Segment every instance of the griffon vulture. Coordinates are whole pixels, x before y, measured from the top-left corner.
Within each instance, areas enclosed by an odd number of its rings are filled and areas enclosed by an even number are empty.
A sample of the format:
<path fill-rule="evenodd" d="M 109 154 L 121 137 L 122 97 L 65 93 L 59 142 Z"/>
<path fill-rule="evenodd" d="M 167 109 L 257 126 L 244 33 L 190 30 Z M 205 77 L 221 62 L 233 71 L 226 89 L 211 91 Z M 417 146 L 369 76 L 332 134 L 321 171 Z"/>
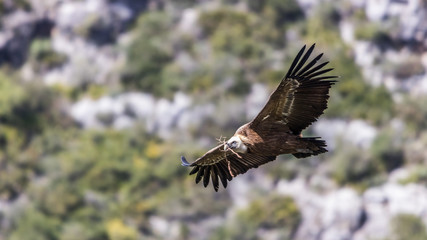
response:
<path fill-rule="evenodd" d="M 276 159 L 276 156 L 283 154 L 291 154 L 298 158 L 303 158 L 327 152 L 326 143 L 318 137 L 302 137 L 301 132 L 315 121 L 324 111 L 327 107 L 329 88 L 336 82 L 337 76 L 323 76 L 333 68 L 323 68 L 328 62 L 317 64 L 323 54 L 318 55 L 310 61 L 308 60 L 314 48 L 314 43 L 305 54 L 306 45 L 301 49 L 293 61 L 288 71 L 277 88 L 270 96 L 268 101 L 261 111 L 252 121 L 241 126 L 229 140 L 212 149 L 192 163 L 188 162 L 185 157 L 181 156 L 182 166 L 193 167 L 189 175 L 197 174 L 195 180 L 198 184 L 202 179 L 205 188 L 211 179 L 215 192 L 219 187 L 219 180 L 226 189 L 227 184 L 232 178 L 249 170 Z"/>

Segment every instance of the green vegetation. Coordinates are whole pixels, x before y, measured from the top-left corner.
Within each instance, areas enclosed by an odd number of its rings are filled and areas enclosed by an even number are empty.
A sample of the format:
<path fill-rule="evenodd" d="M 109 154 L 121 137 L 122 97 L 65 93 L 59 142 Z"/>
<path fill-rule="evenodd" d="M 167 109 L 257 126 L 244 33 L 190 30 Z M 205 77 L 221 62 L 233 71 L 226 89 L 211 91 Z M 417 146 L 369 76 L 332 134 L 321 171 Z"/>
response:
<path fill-rule="evenodd" d="M 362 21 L 362 23 L 358 23 L 357 27 L 355 31 L 355 38 L 359 40 L 361 40 L 370 41 L 376 45 L 383 51 L 384 51 L 388 48 L 392 48 L 397 46 L 398 45 L 392 38 L 389 34 L 390 31 L 379 24 L 377 23 L 371 23 L 366 21 Z"/>
<path fill-rule="evenodd" d="M 382 184 L 386 180 L 387 174 L 395 169 L 400 167 L 405 164 L 404 159 L 404 152 L 399 141 L 403 141 L 399 137 L 394 135 L 394 132 L 386 128 L 381 131 L 374 140 L 369 150 L 370 151 L 361 151 L 361 148 L 343 143 L 338 147 L 331 160 L 331 174 L 335 181 L 342 185 L 350 185 L 359 190 L 363 190 L 370 186 Z"/>
<path fill-rule="evenodd" d="M 427 121 L 424 120 L 427 119 L 427 108 L 426 104 L 424 104 L 427 98 L 423 96 L 415 98 L 413 97 L 407 97 L 400 103 L 395 107 L 400 111 L 397 111 L 399 117 L 401 117 L 404 122 L 408 125 L 408 130 L 412 133 L 410 134 L 416 135 L 420 134 L 423 130 L 427 129 Z"/>
<path fill-rule="evenodd" d="M 51 44 L 50 40 L 42 39 L 35 39 L 30 46 L 29 59 L 36 72 L 44 72 L 53 68 L 58 67 L 65 63 L 67 61 L 67 57 L 63 54 L 58 53 L 53 50 Z"/>
<path fill-rule="evenodd" d="M 340 75 L 339 83 L 332 88 L 331 99 L 328 110 L 326 112 L 327 116 L 334 117 L 341 116 L 341 117 L 366 119 L 367 120 L 374 124 L 379 125 L 390 120 L 394 112 L 394 104 L 390 94 L 385 88 L 384 86 L 374 87 L 364 81 L 359 69 L 355 64 L 352 59 L 345 55 L 345 49 L 340 49 L 336 56 L 331 60 L 331 64 L 336 69 L 340 69 L 339 75 Z"/>
<path fill-rule="evenodd" d="M 173 86 L 169 88 L 165 89 L 162 84 L 161 73 L 164 67 L 171 62 L 173 55 L 169 39 L 172 28 L 171 21 L 167 14 L 156 12 L 147 12 L 149 13 L 142 14 L 136 25 L 135 39 L 128 48 L 127 53 L 128 59 L 124 73 L 122 78 L 122 82 L 125 87 L 131 89 L 137 89 L 152 93 L 156 95 L 165 95 L 176 90 Z"/>
<path fill-rule="evenodd" d="M 307 19 L 301 30 L 303 35 L 308 43 L 316 43 L 320 45 L 328 46 L 332 50 L 339 51 L 335 48 L 342 48 L 343 43 L 342 43 L 339 35 L 338 28 L 337 24 L 339 15 L 335 6 L 332 4 L 325 3 L 321 8 L 317 8 L 313 15 Z"/>
<path fill-rule="evenodd" d="M 0 79 L 1 93 L 0 128 L 0 198 L 5 201 L 15 201 L 22 197 L 24 191 L 27 204 L 20 206 L 16 216 L 8 220 L 12 222 L 9 227 L 3 227 L 2 231 L 8 239 L 52 239 L 71 239 L 77 234 L 80 239 L 136 239 L 145 234 L 150 234 L 147 219 L 152 214 L 162 215 L 167 218 L 186 213 L 198 218 L 217 212 L 222 214 L 228 200 L 228 196 L 219 197 L 199 186 L 194 188 L 193 179 L 187 178 L 186 169 L 178 167 L 177 155 L 185 151 L 190 159 L 198 155 L 203 151 L 196 148 L 194 153 L 187 148 L 172 147 L 171 143 L 163 142 L 137 128 L 121 132 L 113 130 L 99 131 L 84 131 L 75 127 L 54 104 L 54 99 L 59 100 L 55 93 L 39 84 L 19 84 L 15 77 L 8 77 L 2 73 Z M 222 204 L 210 203 L 207 208 L 204 204 L 218 199 Z M 166 205 L 170 208 L 158 208 Z"/>
<path fill-rule="evenodd" d="M 426 226 L 420 218 L 410 214 L 399 214 L 394 217 L 391 224 L 393 233 L 391 237 L 388 238 L 391 240 L 404 240 L 408 239 L 415 240 L 419 240 L 426 239 L 427 235 Z"/>
<path fill-rule="evenodd" d="M 282 196 L 275 195 L 262 198 L 262 200 L 256 200 L 252 202 L 245 209 L 239 210 L 232 224 L 227 224 L 225 226 L 218 228 L 211 239 L 262 239 L 257 232 L 260 229 L 268 230 L 275 229 L 280 229 L 279 232 L 280 239 L 292 239 L 293 235 L 294 235 L 301 220 L 301 215 L 296 204 L 292 198 L 287 196 Z"/>
<path fill-rule="evenodd" d="M 376 138 L 372 144 L 370 152 L 374 160 L 383 166 L 381 167 L 388 172 L 390 172 L 395 169 L 402 166 L 404 163 L 404 153 L 401 144 L 402 139 L 397 136 L 395 136 L 391 130 L 382 130 Z"/>
<path fill-rule="evenodd" d="M 13 108 L 22 101 L 23 98 L 25 97 L 23 88 L 17 83 L 7 76 L 7 73 L 0 71 L 0 103 L 1 101 L 0 110 L 0 116 L 4 117 L 5 116 L 11 113 Z"/>
<path fill-rule="evenodd" d="M 133 40 L 126 49 L 127 57 L 127 63 L 122 76 L 122 84 L 125 89 L 135 89 L 150 92 L 156 95 L 170 98 L 174 92 L 179 90 L 195 94 L 205 94 L 230 78 L 234 83 L 228 87 L 232 94 L 239 95 L 248 94 L 251 80 L 259 79 L 263 70 L 269 67 L 271 61 L 269 54 L 276 48 L 284 46 L 283 34 L 284 29 L 275 27 L 275 23 L 290 20 L 287 24 L 302 18 L 302 13 L 294 1 L 286 1 L 292 5 L 282 5 L 280 1 L 271 1 L 266 10 L 265 17 L 249 12 L 238 11 L 231 8 L 220 8 L 213 10 L 201 11 L 198 21 L 201 31 L 202 39 L 198 39 L 193 36 L 176 31 L 177 26 L 169 16 L 162 12 L 148 12 L 141 15 L 136 24 L 133 33 Z M 173 58 L 177 55 L 184 56 L 195 63 L 191 68 L 183 70 L 181 62 Z M 288 19 L 276 19 L 271 16 L 281 16 L 287 12 Z M 252 31 L 256 28 L 260 31 Z"/>
<path fill-rule="evenodd" d="M 420 61 L 420 59 L 413 58 L 409 58 L 404 61 L 402 61 L 402 63 L 395 66 L 393 73 L 397 78 L 401 79 L 405 79 L 410 77 L 419 75 L 423 75 L 425 71 L 423 66 Z"/>
<path fill-rule="evenodd" d="M 69 63 L 66 55 L 56 52 L 50 39 L 32 39 L 24 69 L 0 68 L 0 200 L 3 208 L 11 209 L 9 214 L 0 215 L 0 239 L 89 239 L 161 239 L 166 238 L 154 228 L 152 216 L 177 223 L 177 228 L 170 227 L 182 239 L 194 239 L 190 235 L 198 224 L 208 224 L 207 239 L 262 239 L 263 230 L 274 232 L 281 239 L 291 239 L 302 220 L 301 211 L 292 198 L 270 194 L 261 195 L 258 189 L 251 189 L 249 206 L 236 209 L 234 196 L 227 190 L 214 191 L 194 184 L 194 176 L 188 177 L 188 169 L 180 166 L 179 156 L 183 154 L 192 161 L 207 151 L 206 139 L 232 135 L 237 127 L 247 119 L 245 100 L 254 82 L 261 83 L 273 90 L 286 72 L 293 58 L 303 44 L 317 43 L 315 53 L 325 52 L 324 61 L 331 61 L 330 66 L 336 69 L 332 73 L 340 76 L 339 82 L 332 87 L 329 107 L 322 118 L 363 119 L 376 126 L 380 132 L 368 150 L 337 139 L 337 146 L 334 151 L 311 158 L 297 160 L 291 156 L 281 156 L 279 160 L 262 166 L 262 170 L 273 183 L 298 178 L 308 179 L 316 174 L 326 174 L 340 186 L 347 185 L 362 191 L 369 187 L 383 183 L 391 171 L 407 165 L 419 166 L 401 184 L 414 183 L 427 184 L 424 149 L 427 144 L 427 97 L 410 97 L 404 91 L 394 96 L 383 86 L 372 86 L 355 63 L 351 48 L 341 41 L 338 24 L 343 14 L 351 14 L 344 4 L 322 3 L 305 16 L 296 0 L 218 0 L 211 8 L 209 1 L 180 0 L 176 1 L 161 1 L 148 7 L 131 26 L 121 41 L 108 41 L 106 48 L 126 60 L 117 67 L 118 82 L 94 83 L 87 71 L 95 71 L 87 61 L 83 61 L 82 73 L 76 77 L 77 86 L 54 85 L 46 87 L 41 81 L 45 73 Z M 113 114 L 99 114 L 98 118 L 106 127 L 98 130 L 80 128 L 67 114 L 72 103 L 84 96 L 95 99 L 128 91 L 150 93 L 156 97 L 172 99 L 177 91 L 193 96 L 193 105 L 209 103 L 216 106 L 214 116 L 203 120 L 199 129 L 188 129 L 189 135 L 166 140 L 146 131 L 144 120 L 127 130 L 112 129 Z M 389 29 L 376 24 L 363 25 L 367 22 L 362 10 L 356 10 L 352 18 L 356 23 L 356 39 L 372 41 L 381 47 L 395 44 Z M 420 219 L 409 215 L 398 215 L 393 221 L 393 239 L 426 239 L 426 234 Z M 406 59 L 402 64 L 379 62 L 388 74 L 404 79 L 425 73 L 419 57 Z M 70 33 L 91 42 L 99 31 L 108 31 L 101 16 L 95 15 Z M 198 13 L 191 32 L 180 28 L 184 9 L 191 7 Z M 31 6 L 27 0 L 13 1 L 13 7 L 29 10 Z M 402 120 L 402 131 L 395 130 L 390 123 L 392 119 Z M 20 76 L 26 74 L 29 66 L 35 78 L 24 82 Z M 0 15 L 7 13 L 4 0 L 0 0 Z M 209 225 L 213 217 L 225 221 Z"/>
<path fill-rule="evenodd" d="M 337 24 L 340 17 L 335 5 L 327 4 L 318 10 L 309 18 L 304 26 L 301 30 L 306 39 L 306 42 L 315 42 L 322 47 L 327 48 L 324 51 L 328 52 L 329 59 L 330 63 L 336 70 L 331 73 L 340 76 L 339 81 L 332 89 L 329 107 L 326 111 L 326 115 L 330 117 L 359 118 L 367 120 L 374 124 L 379 125 L 389 121 L 394 112 L 394 105 L 390 93 L 386 90 L 384 86 L 374 87 L 369 84 L 370 79 L 363 79 L 360 68 L 355 63 L 351 52 L 340 39 Z"/>
<path fill-rule="evenodd" d="M 339 150 L 335 153 L 331 160 L 331 175 L 336 182 L 341 185 L 350 185 L 359 190 L 363 190 L 370 186 L 382 183 L 386 177 L 384 165 L 369 154 L 362 152 L 356 147 L 343 145 L 338 147 Z"/>
<path fill-rule="evenodd" d="M 418 183 L 422 184 L 427 186 L 427 168 L 424 166 L 417 166 L 416 168 L 411 171 L 409 176 L 406 178 L 401 180 L 400 182 L 401 184 Z"/>
<path fill-rule="evenodd" d="M 293 199 L 289 197 L 277 196 L 271 196 L 266 199 L 261 200 L 257 200 L 253 202 L 248 206 L 246 210 L 243 210 L 238 213 L 237 218 L 239 225 L 243 228 L 242 233 L 248 232 L 252 231 L 258 227 L 263 227 L 267 229 L 275 228 L 280 227 L 284 227 L 283 231 L 287 231 L 288 237 L 295 231 L 301 219 L 301 217 L 298 208 Z"/>
<path fill-rule="evenodd" d="M 178 194 L 171 189 L 180 189 L 186 173 L 184 168 L 170 167 L 176 165 L 177 148 L 171 151 L 171 147 L 154 140 L 148 142 L 144 141 L 149 136 L 137 131 L 133 133 L 112 131 L 100 132 L 83 132 L 70 127 L 67 131 L 49 130 L 33 140 L 23 155 L 30 153 L 37 153 L 32 160 L 32 165 L 27 167 L 26 173 L 20 180 L 13 178 L 11 170 L 12 165 L 8 165 L 9 175 L 2 174 L 2 185 L 10 182 L 11 186 L 2 186 L 0 196 L 11 198 L 10 189 L 17 191 L 25 188 L 31 204 L 22 209 L 23 215 L 15 218 L 13 224 L 19 227 L 11 231 L 9 236 L 18 238 L 30 232 L 42 239 L 55 239 L 65 237 L 67 232 L 74 230 L 84 233 L 82 239 L 95 239 L 103 238 L 107 235 L 114 239 L 120 239 L 136 235 L 136 230 L 147 227 L 146 217 L 154 213 L 169 215 L 173 215 L 175 210 L 166 211 L 155 208 L 166 203 L 169 206 L 181 206 L 180 201 L 203 201 L 205 193 L 199 194 L 197 198 L 193 198 L 194 193 L 189 192 L 192 188 L 187 188 L 188 195 L 183 199 L 172 199 L 167 196 Z M 213 208 L 189 204 L 195 215 L 213 213 L 220 205 L 210 204 Z M 23 170 L 23 165 L 27 162 L 18 162 L 16 166 Z M 35 178 L 29 181 L 28 176 L 30 170 Z M 126 224 L 126 219 L 133 219 L 131 225 Z M 16 189 L 18 182 L 24 182 Z M 157 168 L 152 169 L 153 163 Z M 12 142 L 7 145 L 13 147 Z"/>

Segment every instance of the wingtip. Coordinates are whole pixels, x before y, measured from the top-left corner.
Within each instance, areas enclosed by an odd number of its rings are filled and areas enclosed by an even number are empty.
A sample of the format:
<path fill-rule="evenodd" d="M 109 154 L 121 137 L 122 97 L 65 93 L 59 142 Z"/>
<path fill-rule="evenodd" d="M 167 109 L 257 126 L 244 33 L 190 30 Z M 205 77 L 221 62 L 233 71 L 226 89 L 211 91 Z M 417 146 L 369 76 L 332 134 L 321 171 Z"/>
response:
<path fill-rule="evenodd" d="M 184 156 L 181 156 L 181 163 L 182 161 L 181 165 L 187 167 L 191 166 L 191 165 L 186 159 Z"/>

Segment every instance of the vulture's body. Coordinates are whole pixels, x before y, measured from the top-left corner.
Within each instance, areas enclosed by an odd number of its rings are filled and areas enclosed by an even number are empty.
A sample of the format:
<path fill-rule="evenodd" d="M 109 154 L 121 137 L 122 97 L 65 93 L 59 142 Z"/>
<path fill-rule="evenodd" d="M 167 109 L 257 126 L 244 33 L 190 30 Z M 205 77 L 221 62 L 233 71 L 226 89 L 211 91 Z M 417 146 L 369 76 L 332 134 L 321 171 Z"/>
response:
<path fill-rule="evenodd" d="M 196 174 L 196 183 L 203 179 L 205 188 L 211 179 L 216 192 L 219 187 L 219 180 L 226 188 L 227 182 L 237 175 L 245 173 L 248 169 L 257 167 L 270 161 L 274 161 L 279 154 L 292 154 L 298 158 L 306 157 L 326 152 L 326 143 L 318 138 L 310 138 L 302 137 L 301 131 L 313 123 L 323 112 L 327 107 L 329 89 L 336 81 L 337 76 L 322 76 L 333 69 L 322 69 L 328 62 L 317 65 L 317 61 L 322 57 L 322 54 L 307 62 L 314 48 L 314 44 L 304 55 L 305 45 L 300 51 L 295 58 L 288 72 L 277 88 L 270 96 L 269 100 L 257 116 L 250 122 L 240 127 L 228 141 L 210 150 L 191 164 L 182 156 L 182 165 L 193 167 L 190 174 Z"/>

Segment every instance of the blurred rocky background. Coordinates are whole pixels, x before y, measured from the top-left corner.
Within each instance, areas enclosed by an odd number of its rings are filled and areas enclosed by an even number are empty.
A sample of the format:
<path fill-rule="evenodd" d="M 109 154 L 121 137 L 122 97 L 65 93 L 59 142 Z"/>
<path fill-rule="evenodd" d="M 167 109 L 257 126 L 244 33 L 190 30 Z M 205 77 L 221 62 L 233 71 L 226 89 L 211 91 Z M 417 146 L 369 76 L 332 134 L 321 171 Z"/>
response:
<path fill-rule="evenodd" d="M 273 239 L 332 240 L 336 239 L 421 240 L 427 238 L 427 0 L 417 0 L 172 0 L 0 0 L 0 239 L 23 240 L 70 239 Z M 329 153 L 305 159 L 297 159 L 287 156 L 234 179 L 226 190 L 215 191 L 196 184 L 188 169 L 180 166 L 180 154 L 193 160 L 217 143 L 215 139 L 221 136 L 230 137 L 238 126 L 252 119 L 261 108 L 284 74 L 301 45 L 317 43 L 316 53 L 323 52 L 341 81 L 332 88 L 329 107 L 320 120 L 303 134 L 320 136 L 328 142 Z"/>

